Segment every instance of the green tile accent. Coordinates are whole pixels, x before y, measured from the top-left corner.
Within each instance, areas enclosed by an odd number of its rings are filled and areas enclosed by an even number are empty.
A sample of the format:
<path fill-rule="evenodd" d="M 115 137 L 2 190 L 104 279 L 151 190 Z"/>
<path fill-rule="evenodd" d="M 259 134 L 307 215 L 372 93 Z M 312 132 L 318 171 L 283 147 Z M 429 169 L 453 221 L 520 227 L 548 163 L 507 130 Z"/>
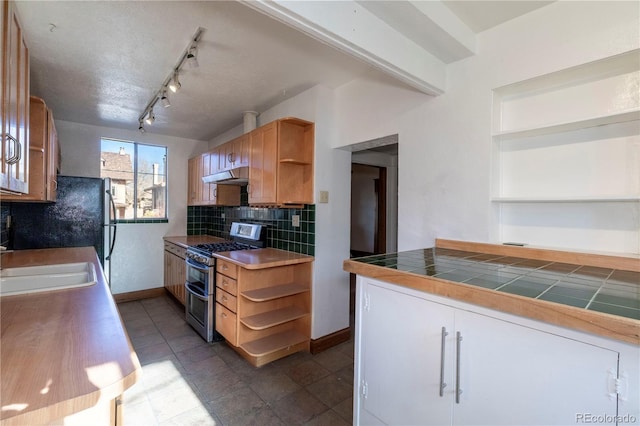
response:
<path fill-rule="evenodd" d="M 275 209 L 251 207 L 245 205 L 238 207 L 200 206 L 189 206 L 187 213 L 187 235 L 211 235 L 223 238 L 230 238 L 229 234 L 232 222 L 244 222 L 259 223 L 266 226 L 266 238 L 268 247 L 273 247 L 305 254 L 313 255 L 315 251 L 315 205 L 306 205 L 301 209 Z M 300 215 L 300 227 L 293 227 L 291 216 Z"/>
<path fill-rule="evenodd" d="M 432 276 L 502 292 L 543 300 L 636 319 L 640 319 L 640 273 L 574 265 L 481 254 L 448 249 L 428 248 L 396 253 L 368 256 L 351 259 L 358 262 L 428 276 Z"/>

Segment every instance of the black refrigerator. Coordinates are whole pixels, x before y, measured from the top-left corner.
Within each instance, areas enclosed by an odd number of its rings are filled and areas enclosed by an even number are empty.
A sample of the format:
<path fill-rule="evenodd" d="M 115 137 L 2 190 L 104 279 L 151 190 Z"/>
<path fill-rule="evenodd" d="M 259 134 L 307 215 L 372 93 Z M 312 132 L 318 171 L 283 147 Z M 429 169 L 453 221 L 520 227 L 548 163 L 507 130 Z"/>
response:
<path fill-rule="evenodd" d="M 94 246 L 107 277 L 110 282 L 111 260 L 116 236 L 115 207 L 111 193 L 110 179 L 64 176 L 57 176 L 57 201 L 52 203 L 29 203 L 15 202 L 10 204 L 11 226 L 9 230 L 10 248 L 17 250 L 26 249 L 72 247 Z"/>

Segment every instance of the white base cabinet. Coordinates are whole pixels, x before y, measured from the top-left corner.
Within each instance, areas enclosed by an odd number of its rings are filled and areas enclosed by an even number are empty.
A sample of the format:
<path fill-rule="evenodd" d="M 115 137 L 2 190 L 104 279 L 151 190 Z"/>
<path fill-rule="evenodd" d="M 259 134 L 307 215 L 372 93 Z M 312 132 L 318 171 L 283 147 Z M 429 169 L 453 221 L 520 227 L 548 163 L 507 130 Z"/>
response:
<path fill-rule="evenodd" d="M 638 368 L 640 350 L 636 346 L 588 335 L 360 276 L 357 285 L 354 398 L 354 424 L 421 425 L 572 425 L 592 422 L 596 418 L 605 424 L 623 424 L 622 417 L 640 422 L 638 395 Z"/>

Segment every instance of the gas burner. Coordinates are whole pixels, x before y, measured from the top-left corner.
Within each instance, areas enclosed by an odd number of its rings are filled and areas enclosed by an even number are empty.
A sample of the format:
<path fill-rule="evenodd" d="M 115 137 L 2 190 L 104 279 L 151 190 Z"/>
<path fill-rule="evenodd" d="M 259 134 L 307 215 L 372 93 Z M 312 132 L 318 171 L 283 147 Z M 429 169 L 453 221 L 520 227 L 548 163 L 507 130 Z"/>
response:
<path fill-rule="evenodd" d="M 189 247 L 200 252 L 203 254 L 209 254 L 218 252 L 231 251 L 252 249 L 259 248 L 256 246 L 247 244 L 234 241 L 226 241 L 224 242 L 203 244 L 199 244 L 191 247 Z"/>
<path fill-rule="evenodd" d="M 186 254 L 188 258 L 205 265 L 211 266 L 215 265 L 215 260 L 213 257 L 213 253 L 261 248 L 265 246 L 264 232 L 263 225 L 239 223 L 233 222 L 231 228 L 230 235 L 234 240 L 213 243 L 199 244 L 188 247 Z"/>

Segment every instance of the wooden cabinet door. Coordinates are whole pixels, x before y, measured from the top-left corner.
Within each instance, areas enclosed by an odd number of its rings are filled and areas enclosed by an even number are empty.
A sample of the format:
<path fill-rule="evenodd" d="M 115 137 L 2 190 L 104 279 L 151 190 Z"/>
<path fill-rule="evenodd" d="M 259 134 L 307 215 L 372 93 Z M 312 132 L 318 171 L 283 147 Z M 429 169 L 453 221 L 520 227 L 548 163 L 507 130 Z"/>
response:
<path fill-rule="evenodd" d="M 8 2 L 3 2 L 0 6 L 0 21 L 2 24 L 0 31 L 0 45 L 2 53 L 2 59 L 0 65 L 0 80 L 2 85 L 0 88 L 0 140 L 0 189 L 9 189 L 9 166 L 6 162 L 7 152 L 9 141 L 5 134 L 8 132 L 8 106 L 6 93 L 10 82 L 7 74 L 8 58 L 5 31 L 8 25 Z"/>
<path fill-rule="evenodd" d="M 202 182 L 202 177 L 206 176 L 210 174 L 210 153 L 205 153 L 200 156 L 200 172 L 199 176 L 200 198 L 202 204 L 213 204 L 210 196 L 211 184 Z"/>
<path fill-rule="evenodd" d="M 453 333 L 453 309 L 377 285 L 366 278 L 358 277 L 357 294 L 356 323 L 361 325 L 356 332 L 356 355 L 354 387 L 354 397 L 356 401 L 353 424 L 424 425 L 446 425 L 451 423 L 451 411 L 452 403 L 450 391 L 453 387 L 453 382 L 451 361 L 454 348 L 450 337 Z M 442 362 L 447 374 L 443 381 L 448 385 L 440 397 L 440 374 Z M 445 342 L 444 356 L 442 360 L 442 340 L 443 326 L 449 334 Z"/>
<path fill-rule="evenodd" d="M 188 205 L 191 206 L 200 205 L 200 198 L 201 190 L 199 185 L 201 181 L 200 177 L 201 169 L 201 162 L 200 156 L 192 158 L 188 160 Z"/>
<path fill-rule="evenodd" d="M 29 56 L 21 25 L 13 2 L 3 2 L 3 31 L 2 35 L 3 69 L 2 75 L 3 79 L 2 146 L 2 174 L 0 181 L 2 188 L 17 192 L 28 193 L 28 171 L 29 143 L 28 139 L 29 119 Z"/>
<path fill-rule="evenodd" d="M 233 140 L 232 143 L 231 162 L 233 167 L 244 167 L 249 166 L 249 134 L 245 134 Z"/>
<path fill-rule="evenodd" d="M 277 159 L 277 143 L 278 139 L 277 126 L 277 122 L 272 122 L 255 130 L 250 133 L 250 157 L 249 180 L 248 196 L 250 204 L 275 204 L 276 200 L 276 181 Z"/>
<path fill-rule="evenodd" d="M 564 425 L 580 423 L 578 414 L 607 414 L 615 417 L 617 410 L 617 399 L 610 397 L 611 387 L 617 374 L 618 352 L 498 319 L 462 310 L 456 310 L 456 332 L 461 332 L 460 353 L 460 386 L 462 390 L 459 403 L 454 404 L 453 425 L 485 424 L 498 425 Z"/>
<path fill-rule="evenodd" d="M 47 123 L 48 127 L 48 150 L 47 154 L 48 158 L 47 163 L 47 177 L 46 181 L 47 187 L 47 200 L 51 201 L 55 201 L 57 197 L 57 177 L 59 170 L 59 162 L 60 158 L 59 151 L 60 150 L 57 133 L 52 113 L 49 109 L 48 114 L 48 119 Z"/>
<path fill-rule="evenodd" d="M 232 169 L 233 165 L 231 161 L 233 146 L 231 141 L 230 141 L 223 144 L 218 147 L 219 151 L 219 170 L 222 171 Z"/>

